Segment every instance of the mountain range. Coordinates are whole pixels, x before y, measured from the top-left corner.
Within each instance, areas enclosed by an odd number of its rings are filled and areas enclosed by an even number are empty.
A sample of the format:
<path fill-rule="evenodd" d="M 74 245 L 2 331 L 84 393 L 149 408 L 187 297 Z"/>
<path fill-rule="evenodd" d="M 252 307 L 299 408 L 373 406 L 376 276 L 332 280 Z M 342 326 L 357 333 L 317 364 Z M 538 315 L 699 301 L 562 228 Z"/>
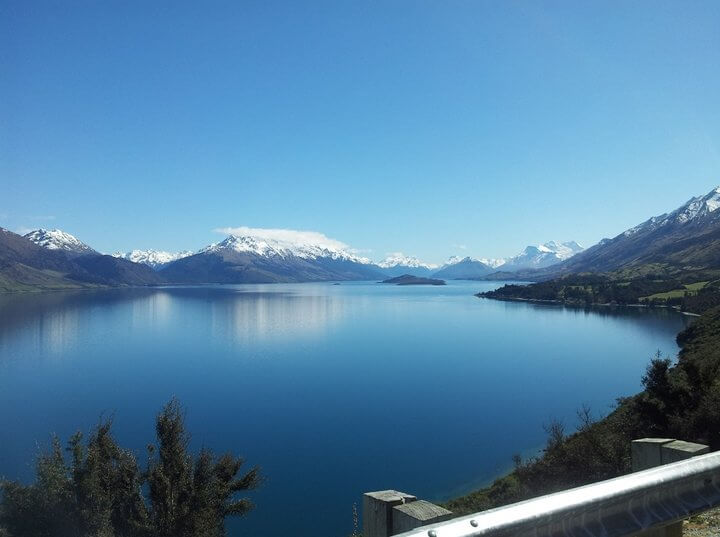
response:
<path fill-rule="evenodd" d="M 382 261 L 376 264 L 341 247 L 309 241 L 291 241 L 268 237 L 231 235 L 223 241 L 206 247 L 195 253 L 187 251 L 176 253 L 153 250 L 136 250 L 112 255 L 148 265 L 161 272 L 169 282 L 210 282 L 223 283 L 280 281 L 284 282 L 387 278 L 406 274 L 423 277 L 436 276 L 451 279 L 476 279 L 495 272 L 501 267 L 510 267 L 514 270 L 546 267 L 559 262 L 583 249 L 575 242 L 559 243 L 552 241 L 539 246 L 529 246 L 519 255 L 506 259 L 482 259 L 452 257 L 441 267 L 398 252 L 390 254 Z"/>
<path fill-rule="evenodd" d="M 396 253 L 377 264 L 350 251 L 339 243 L 301 234 L 298 240 L 268 235 L 229 235 L 225 240 L 208 246 L 194 253 L 189 251 L 174 253 L 157 250 L 142 250 L 104 255 L 69 233 L 59 230 L 37 229 L 22 237 L 3 229 L 4 244 L 0 244 L 5 254 L 1 273 L 0 289 L 7 290 L 69 288 L 102 285 L 145 285 L 194 283 L 256 283 L 382 279 L 407 274 L 424 277 L 438 274 L 454 279 L 479 278 L 510 262 L 519 263 L 524 256 L 532 267 L 556 255 L 551 243 L 537 247 L 529 247 L 521 254 L 509 260 L 466 259 L 452 258 L 442 267 L 425 263 L 414 257 Z M 17 255 L 23 244 L 27 255 Z M 534 257 L 528 256 L 530 251 L 540 253 Z"/>
<path fill-rule="evenodd" d="M 0 291 L 18 291 L 79 288 L 102 286 L 129 285 L 149 285 L 161 283 L 162 279 L 157 273 L 147 266 L 101 254 L 69 235 L 61 232 L 41 230 L 22 236 L 0 227 Z"/>
<path fill-rule="evenodd" d="M 113 285 L 145 285 L 193 283 L 263 283 L 341 280 L 378 280 L 405 274 L 446 279 L 502 279 L 545 280 L 571 273 L 605 272 L 650 265 L 659 270 L 701 270 L 720 266 L 720 186 L 705 195 L 693 198 L 676 210 L 650 219 L 610 239 L 605 239 L 585 251 L 577 242 L 550 242 L 537 246 L 529 246 L 517 256 L 505 259 L 450 258 L 441 268 L 395 252 L 379 263 L 353 253 L 337 241 L 317 240 L 310 234 L 300 234 L 292 239 L 270 233 L 231 234 L 221 242 L 210 245 L 194 253 L 188 251 L 173 253 L 156 250 L 137 250 L 105 256 L 70 234 L 59 230 L 38 229 L 22 236 L 0 227 L 0 290 L 56 289 Z"/>
<path fill-rule="evenodd" d="M 623 270 L 630 271 L 639 267 L 653 266 L 656 271 L 670 272 L 677 271 L 695 271 L 720 268 L 720 200 L 720 186 L 705 195 L 692 198 L 674 211 L 653 217 L 613 238 L 602 240 L 597 244 L 557 264 L 537 270 L 515 271 L 513 278 L 532 280 L 546 280 L 569 274 L 592 272 L 596 273 Z M 493 279 L 505 279 L 509 274 L 500 272 L 493 275 Z"/>
<path fill-rule="evenodd" d="M 538 246 L 527 246 L 524 251 L 513 257 L 505 259 L 474 259 L 468 256 L 462 259 L 455 257 L 433 274 L 435 278 L 452 279 L 481 279 L 501 271 L 505 274 L 523 270 L 532 270 L 546 268 L 568 259 L 584 250 L 577 242 L 573 241 L 561 243 L 551 241 Z"/>
<path fill-rule="evenodd" d="M 231 235 L 221 242 L 211 245 L 195 254 L 174 261 L 158 272 L 170 283 L 257 283 L 350 280 L 371 280 L 385 277 L 385 273 L 369 261 L 338 248 L 310 243 L 295 243 L 267 238 Z"/>

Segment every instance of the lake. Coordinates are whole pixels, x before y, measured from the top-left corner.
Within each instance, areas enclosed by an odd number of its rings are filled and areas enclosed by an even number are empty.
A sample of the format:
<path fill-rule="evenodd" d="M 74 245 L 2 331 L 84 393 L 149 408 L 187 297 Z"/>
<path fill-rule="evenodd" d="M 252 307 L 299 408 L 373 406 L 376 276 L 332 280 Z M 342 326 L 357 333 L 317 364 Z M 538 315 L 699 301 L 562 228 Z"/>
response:
<path fill-rule="evenodd" d="M 544 442 L 543 424 L 558 417 L 572 430 L 577 408 L 588 403 L 597 414 L 609 413 L 616 398 L 638 392 L 644 368 L 658 349 L 671 356 L 677 352 L 675 337 L 689 319 L 673 311 L 636 308 L 577 309 L 479 299 L 473 293 L 502 285 L 495 282 L 452 282 L 445 286 L 390 286 L 367 282 L 220 286 L 63 292 L 29 295 L 0 295 L 0 475 L 29 481 L 39 446 L 47 446 L 53 431 L 65 440 L 76 430 L 88 431 L 103 416 L 114 415 L 114 431 L 121 445 L 135 449 L 144 467 L 146 444 L 154 440 L 154 415 L 175 394 L 186 409 L 193 448 L 210 447 L 217 452 L 232 451 L 263 468 L 266 484 L 250 494 L 258 507 L 247 518 L 228 524 L 229 535 L 346 537 L 352 530 L 352 507 L 365 491 L 393 488 L 430 500 L 441 500 L 467 492 L 510 468 L 514 453 L 533 454 Z"/>

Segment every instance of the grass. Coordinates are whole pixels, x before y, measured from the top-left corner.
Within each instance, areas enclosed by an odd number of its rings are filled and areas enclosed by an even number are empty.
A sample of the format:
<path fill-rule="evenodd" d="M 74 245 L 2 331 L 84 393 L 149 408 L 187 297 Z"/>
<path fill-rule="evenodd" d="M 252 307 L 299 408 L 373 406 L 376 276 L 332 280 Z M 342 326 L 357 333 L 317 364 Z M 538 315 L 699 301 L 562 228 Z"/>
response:
<path fill-rule="evenodd" d="M 658 293 L 645 297 L 643 297 L 639 300 L 651 300 L 655 299 L 662 300 L 666 300 L 676 298 L 682 298 L 687 294 L 694 294 L 701 289 L 708 285 L 710 282 L 706 281 L 683 285 L 685 286 L 681 289 L 677 289 L 662 293 Z"/>

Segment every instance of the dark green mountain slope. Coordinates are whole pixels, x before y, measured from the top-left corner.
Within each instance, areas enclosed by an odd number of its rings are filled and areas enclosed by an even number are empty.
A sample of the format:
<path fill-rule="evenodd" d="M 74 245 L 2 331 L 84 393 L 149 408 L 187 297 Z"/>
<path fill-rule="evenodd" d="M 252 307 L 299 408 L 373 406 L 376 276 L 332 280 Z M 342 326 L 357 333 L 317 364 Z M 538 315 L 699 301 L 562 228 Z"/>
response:
<path fill-rule="evenodd" d="M 72 258 L 66 252 L 59 250 L 52 250 L 39 246 L 28 239 L 0 227 L 0 292 L 69 289 L 83 288 L 107 285 L 148 285 L 162 283 L 162 278 L 149 267 L 125 260 L 94 253 Z"/>

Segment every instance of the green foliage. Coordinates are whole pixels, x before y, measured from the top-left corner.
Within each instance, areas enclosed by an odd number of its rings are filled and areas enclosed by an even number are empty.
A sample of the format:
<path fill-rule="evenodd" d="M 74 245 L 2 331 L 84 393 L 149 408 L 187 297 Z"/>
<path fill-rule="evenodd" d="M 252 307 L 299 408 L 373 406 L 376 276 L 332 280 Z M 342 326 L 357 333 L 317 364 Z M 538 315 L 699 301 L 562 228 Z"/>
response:
<path fill-rule="evenodd" d="M 558 302 L 577 305 L 606 304 L 617 304 L 621 305 L 638 304 L 646 297 L 675 290 L 682 285 L 678 279 L 665 277 L 660 278 L 655 274 L 650 273 L 630 280 L 618 279 L 616 274 L 584 274 L 570 275 L 558 279 L 527 285 L 506 285 L 496 290 L 484 293 L 479 296 L 504 300 L 525 300 Z"/>
<path fill-rule="evenodd" d="M 240 475 L 244 460 L 228 454 L 218 457 L 204 449 L 194 458 L 188 451 L 189 440 L 179 402 L 173 400 L 165 406 L 156 419 L 157 446 L 149 445 L 150 456 L 147 471 L 141 471 L 133 453 L 118 446 L 111 434 L 112 420 L 101 422 L 85 443 L 81 433 L 74 434 L 68 442 L 69 462 L 65 458 L 59 439 L 54 437 L 50 452 L 39 456 L 36 465 L 37 481 L 30 485 L 7 481 L 1 482 L 2 498 L 0 506 L 1 537 L 145 537 L 153 536 L 194 537 L 220 537 L 224 535 L 224 517 L 243 515 L 253 508 L 252 502 L 245 498 L 237 498 L 238 493 L 258 487 L 261 480 L 258 467 Z"/>
<path fill-rule="evenodd" d="M 691 294 L 685 294 L 681 302 L 681 310 L 701 314 L 720 305 L 720 289 L 717 285 L 717 281 L 709 284 L 696 292 Z"/>
<path fill-rule="evenodd" d="M 636 438 L 653 436 L 675 438 L 709 444 L 712 450 L 720 449 L 720 307 L 707 311 L 677 337 L 682 348 L 676 365 L 658 354 L 652 359 L 642 379 L 644 390 L 636 396 L 619 400 L 616 409 L 604 419 L 595 422 L 589 408 L 582 408 L 578 413 L 578 428 L 573 434 L 566 435 L 562 424 L 554 422 L 547 427 L 548 441 L 542 455 L 525 461 L 515 456 L 515 470 L 487 488 L 448 502 L 446 506 L 458 514 L 466 514 L 617 476 L 630 471 L 630 441 Z"/>
<path fill-rule="evenodd" d="M 577 306 L 604 305 L 629 305 L 668 306 L 699 314 L 720 305 L 720 282 L 715 271 L 675 271 L 671 274 L 652 265 L 640 267 L 633 271 L 624 270 L 601 274 L 591 273 L 568 275 L 557 279 L 526 285 L 509 284 L 495 290 L 479 294 L 478 296 L 502 300 L 524 300 L 544 302 L 554 302 Z"/>

